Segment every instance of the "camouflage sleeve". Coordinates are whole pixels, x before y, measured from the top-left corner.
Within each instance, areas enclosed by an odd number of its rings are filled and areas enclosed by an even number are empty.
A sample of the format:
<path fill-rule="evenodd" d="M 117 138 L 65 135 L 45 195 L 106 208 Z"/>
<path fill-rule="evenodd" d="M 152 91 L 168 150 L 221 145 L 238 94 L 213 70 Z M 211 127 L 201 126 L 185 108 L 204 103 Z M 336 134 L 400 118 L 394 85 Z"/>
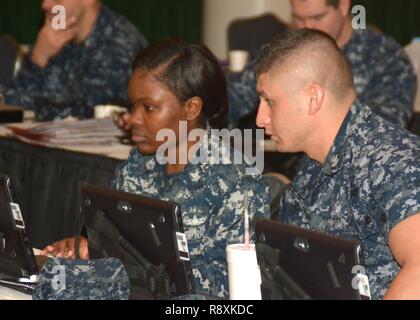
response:
<path fill-rule="evenodd" d="M 383 55 L 386 57 L 381 61 L 376 61 L 374 76 L 359 98 L 364 103 L 370 106 L 374 112 L 389 121 L 406 129 L 408 125 L 413 113 L 415 99 L 417 87 L 417 77 L 413 67 L 408 57 L 403 48 L 397 50 L 388 48 L 389 54 Z"/>
<path fill-rule="evenodd" d="M 203 246 L 203 255 L 199 256 L 194 256 L 196 269 L 197 271 L 194 275 L 208 295 L 223 298 L 228 297 L 228 274 L 226 256 L 226 246 L 230 244 L 244 243 L 244 225 L 243 221 L 244 207 L 244 190 L 248 190 L 250 214 L 250 221 L 256 216 L 261 216 L 268 217 L 269 213 L 267 193 L 266 185 L 261 181 L 256 182 L 246 182 L 243 179 L 236 187 L 227 193 L 215 203 L 211 212 L 211 217 L 208 221 L 205 234 L 202 240 L 196 245 Z M 251 230 L 251 236 L 253 236 L 253 230 Z"/>
<path fill-rule="evenodd" d="M 4 93 L 4 100 L 7 104 L 20 106 L 29 109 L 33 109 L 33 100 L 35 95 L 42 95 L 43 86 L 44 70 L 31 62 L 28 54 L 24 58 L 21 69 L 16 78 L 12 82 L 6 89 Z"/>
<path fill-rule="evenodd" d="M 105 45 L 95 50 L 88 68 L 83 71 L 83 80 L 79 82 L 75 81 L 69 96 L 76 97 L 81 100 L 88 106 L 93 107 L 99 104 L 112 102 L 116 99 L 124 101 L 128 101 L 127 93 L 128 83 L 131 72 L 132 55 L 125 51 L 124 47 L 119 47 L 115 45 Z"/>
<path fill-rule="evenodd" d="M 378 219 L 387 224 L 386 231 L 389 233 L 394 227 L 407 218 L 420 212 L 420 168 L 418 164 L 418 159 L 420 155 L 419 148 L 405 148 L 401 150 L 394 150 L 390 149 L 378 154 L 381 155 L 376 159 L 372 168 L 370 179 L 371 191 L 376 205 L 377 215 Z M 400 144 L 404 144 L 404 140 Z"/>
<path fill-rule="evenodd" d="M 125 177 L 124 176 L 123 172 L 125 168 L 126 168 L 128 164 L 127 162 L 122 162 L 124 163 L 121 163 L 116 167 L 114 175 L 111 181 L 111 189 L 119 191 L 123 191 L 123 186 Z"/>
<path fill-rule="evenodd" d="M 254 62 L 248 64 L 242 73 L 235 73 L 227 75 L 228 87 L 229 109 L 229 122 L 232 127 L 236 127 L 239 120 L 257 110 L 259 102 L 259 97 L 256 89 L 257 81 L 253 70 Z"/>
<path fill-rule="evenodd" d="M 105 43 L 100 47 L 95 49 L 91 57 L 87 68 L 74 72 L 77 76 L 70 85 L 66 83 L 65 92 L 61 92 L 63 89 L 58 82 L 55 88 L 45 87 L 43 79 L 49 71 L 49 67 L 42 69 L 36 66 L 27 58 L 17 78 L 6 91 L 4 95 L 6 103 L 11 104 L 18 105 L 28 109 L 33 109 L 36 107 L 34 101 L 34 97 L 50 97 L 54 94 L 63 98 L 63 102 L 60 109 L 63 112 L 57 116 L 66 117 L 71 109 L 71 115 L 85 117 L 90 117 L 93 113 L 92 111 L 93 107 L 99 104 L 120 102 L 124 103 L 128 101 L 127 93 L 128 83 L 131 72 L 131 65 L 134 53 L 128 51 L 126 47 Z M 41 115 L 49 110 L 37 110 Z M 50 92 L 56 88 L 57 92 Z M 63 64 L 62 69 L 66 68 Z"/>

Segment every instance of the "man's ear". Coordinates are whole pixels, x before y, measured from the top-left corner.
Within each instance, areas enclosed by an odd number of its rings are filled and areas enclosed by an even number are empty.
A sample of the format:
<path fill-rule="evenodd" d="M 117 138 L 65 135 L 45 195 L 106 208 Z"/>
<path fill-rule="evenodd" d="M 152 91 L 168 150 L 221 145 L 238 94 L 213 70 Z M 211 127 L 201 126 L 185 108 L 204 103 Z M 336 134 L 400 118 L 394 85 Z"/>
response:
<path fill-rule="evenodd" d="M 320 111 L 322 107 L 324 100 L 325 96 L 325 92 L 324 88 L 320 85 L 316 83 L 314 83 L 309 86 L 307 90 L 307 94 L 309 95 L 308 112 L 309 115 L 314 115 Z"/>
<path fill-rule="evenodd" d="M 199 118 L 200 115 L 202 110 L 203 104 L 202 99 L 199 97 L 193 97 L 186 102 L 185 107 L 186 117 L 187 121 L 191 121 Z"/>
<path fill-rule="evenodd" d="M 351 0 L 340 0 L 338 9 L 339 9 L 343 17 L 345 17 L 349 16 L 350 12 L 351 2 Z"/>

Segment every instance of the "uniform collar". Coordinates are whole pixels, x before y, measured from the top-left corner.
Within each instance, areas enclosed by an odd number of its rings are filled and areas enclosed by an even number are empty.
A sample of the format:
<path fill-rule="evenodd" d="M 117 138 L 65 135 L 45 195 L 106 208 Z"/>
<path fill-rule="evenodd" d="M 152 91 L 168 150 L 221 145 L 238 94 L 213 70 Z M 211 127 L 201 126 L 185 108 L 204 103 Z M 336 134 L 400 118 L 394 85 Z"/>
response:
<path fill-rule="evenodd" d="M 355 130 L 357 130 L 357 120 L 362 110 L 362 106 L 359 101 L 356 99 L 345 118 L 331 148 L 324 166 L 322 166 L 317 162 L 311 159 L 306 155 L 304 156 L 297 176 L 292 183 L 293 190 L 299 194 L 301 199 L 308 199 L 314 190 L 315 191 L 325 176 L 334 176 L 344 168 L 349 158 L 352 158 L 352 152 L 350 144 L 350 137 Z"/>
<path fill-rule="evenodd" d="M 166 165 L 163 165 L 158 162 L 158 158 L 163 155 L 159 155 L 145 156 L 140 153 L 136 147 L 133 151 L 133 162 L 138 165 L 137 171 L 139 175 L 146 176 L 153 170 L 162 180 L 165 183 L 178 181 L 186 185 L 188 189 L 197 188 L 203 184 L 202 177 L 208 171 L 209 165 L 208 163 L 202 163 L 194 164 L 188 163 L 182 171 L 178 173 L 169 176 L 166 172 Z M 209 142 L 214 141 L 214 137 L 211 134 L 209 129 L 205 135 Z M 208 159 L 210 159 L 211 153 L 210 148 L 207 148 L 207 153 Z M 198 155 L 195 159 L 201 154 L 199 152 Z"/>
<path fill-rule="evenodd" d="M 353 104 L 346 116 L 338 133 L 334 141 L 334 143 L 327 157 L 327 159 L 323 167 L 324 173 L 328 176 L 333 176 L 343 169 L 346 162 L 345 160 L 349 158 L 349 153 L 351 153 L 350 143 L 349 138 L 355 129 L 355 124 L 358 116 L 362 109 L 362 106 L 358 99 L 356 99 Z"/>

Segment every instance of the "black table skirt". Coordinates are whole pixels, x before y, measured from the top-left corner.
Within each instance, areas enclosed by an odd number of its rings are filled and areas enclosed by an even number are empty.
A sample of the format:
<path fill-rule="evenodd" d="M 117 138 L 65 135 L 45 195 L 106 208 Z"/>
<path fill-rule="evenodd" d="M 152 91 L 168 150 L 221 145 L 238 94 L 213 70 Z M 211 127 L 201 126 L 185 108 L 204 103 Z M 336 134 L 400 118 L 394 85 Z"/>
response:
<path fill-rule="evenodd" d="M 7 174 L 11 176 L 28 230 L 30 241 L 33 247 L 41 248 L 53 242 L 76 234 L 80 223 L 80 197 L 79 193 L 80 183 L 84 182 L 109 188 L 117 166 L 121 161 L 105 157 L 37 146 L 22 143 L 14 139 L 0 138 L 0 174 Z"/>

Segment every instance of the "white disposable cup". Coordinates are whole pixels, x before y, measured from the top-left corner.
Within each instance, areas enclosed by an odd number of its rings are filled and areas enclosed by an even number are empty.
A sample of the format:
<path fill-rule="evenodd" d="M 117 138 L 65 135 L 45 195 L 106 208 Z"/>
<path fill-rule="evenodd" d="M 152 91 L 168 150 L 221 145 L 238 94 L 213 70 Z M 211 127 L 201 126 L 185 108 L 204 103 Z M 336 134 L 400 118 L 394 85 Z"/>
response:
<path fill-rule="evenodd" d="M 111 117 L 116 113 L 126 112 L 127 110 L 128 109 L 119 106 L 109 105 L 99 105 L 94 107 L 94 117 L 98 119 L 106 118 Z"/>
<path fill-rule="evenodd" d="M 230 300 L 261 300 L 261 278 L 260 269 L 258 265 L 255 245 L 251 244 L 247 250 L 244 244 L 237 244 L 235 245 L 230 245 L 226 248 L 228 268 L 229 292 Z"/>
<path fill-rule="evenodd" d="M 240 50 L 233 50 L 229 52 L 229 59 L 230 71 L 233 72 L 242 72 L 248 62 L 249 57 L 249 53 L 248 51 Z"/>

